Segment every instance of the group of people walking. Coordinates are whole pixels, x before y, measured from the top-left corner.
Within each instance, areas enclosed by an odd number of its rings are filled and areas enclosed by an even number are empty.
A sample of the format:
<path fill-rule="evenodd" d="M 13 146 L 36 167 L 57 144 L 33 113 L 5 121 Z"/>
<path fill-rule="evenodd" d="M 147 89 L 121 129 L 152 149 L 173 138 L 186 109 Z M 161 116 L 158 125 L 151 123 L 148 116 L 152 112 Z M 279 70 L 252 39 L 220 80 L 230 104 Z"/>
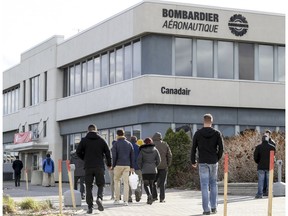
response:
<path fill-rule="evenodd" d="M 103 192 L 105 184 L 105 163 L 109 170 L 111 181 L 112 199 L 114 199 L 114 204 L 120 204 L 121 196 L 121 179 L 124 185 L 123 198 L 123 205 L 127 206 L 129 202 L 132 202 L 132 190 L 129 184 L 129 175 L 135 173 L 138 177 L 138 184 L 135 190 L 135 198 L 137 203 L 141 200 L 142 192 L 142 182 L 147 196 L 147 204 L 151 204 L 158 199 L 157 187 L 160 187 L 160 203 L 165 202 L 165 188 L 168 168 L 171 164 L 172 160 L 172 154 L 169 145 L 162 138 L 161 133 L 157 132 L 151 137 L 137 140 L 137 136 L 132 136 L 130 142 L 126 139 L 124 130 L 121 129 L 117 130 L 117 139 L 112 143 L 112 147 L 110 150 L 105 139 L 100 136 L 95 125 L 89 125 L 87 134 L 80 142 L 76 150 L 71 153 L 71 163 L 75 164 L 74 188 L 76 191 L 79 178 L 80 180 L 80 190 L 82 199 L 86 199 L 88 207 L 87 213 L 92 215 L 93 209 L 93 195 L 92 193 L 94 181 L 98 188 L 96 202 L 99 211 L 104 211 L 103 200 Z M 198 168 L 200 179 L 202 198 L 203 215 L 217 214 L 218 188 L 217 184 L 218 172 L 218 162 L 222 157 L 224 147 L 222 133 L 212 127 L 214 117 L 210 114 L 205 114 L 203 120 L 204 126 L 195 132 L 191 151 L 191 160 L 192 168 Z M 271 138 L 271 131 L 266 130 L 262 138 L 262 143 L 256 146 L 254 153 L 254 159 L 257 164 L 258 184 L 258 190 L 255 198 L 261 198 L 268 192 L 267 184 L 269 177 L 269 157 L 270 151 L 275 151 L 276 144 Z M 48 153 L 46 158 L 43 162 L 43 170 L 48 180 L 46 186 L 51 186 L 51 173 L 54 173 L 54 163 Z M 15 172 L 15 187 L 20 186 L 21 169 L 24 167 L 18 156 L 12 165 Z"/>
<path fill-rule="evenodd" d="M 160 187 L 160 202 L 165 202 L 165 187 L 168 167 L 171 163 L 172 159 L 172 154 L 169 145 L 163 141 L 161 133 L 157 132 L 152 138 L 148 137 L 144 139 L 143 143 L 134 136 L 132 136 L 130 142 L 126 139 L 124 130 L 121 129 L 117 130 L 117 139 L 113 142 L 111 152 L 109 148 L 107 142 L 98 134 L 96 125 L 89 125 L 87 135 L 83 138 L 81 140 L 76 150 L 76 155 L 84 161 L 85 173 L 86 196 L 86 200 L 88 207 L 87 213 L 92 215 L 93 209 L 93 197 L 92 192 L 94 179 L 98 188 L 96 202 L 99 211 L 105 210 L 102 203 L 103 199 L 103 189 L 105 185 L 105 180 L 104 176 L 105 170 L 104 160 L 108 168 L 113 175 L 112 184 L 111 186 L 114 192 L 114 204 L 120 204 L 121 194 L 120 195 L 121 178 L 124 186 L 123 197 L 123 205 L 127 206 L 129 202 L 132 202 L 132 191 L 129 185 L 129 176 L 133 173 L 137 174 L 138 178 L 138 185 L 135 191 L 135 198 L 137 203 L 141 200 L 142 192 L 142 181 L 147 197 L 147 204 L 151 204 L 158 199 L 157 187 Z"/>

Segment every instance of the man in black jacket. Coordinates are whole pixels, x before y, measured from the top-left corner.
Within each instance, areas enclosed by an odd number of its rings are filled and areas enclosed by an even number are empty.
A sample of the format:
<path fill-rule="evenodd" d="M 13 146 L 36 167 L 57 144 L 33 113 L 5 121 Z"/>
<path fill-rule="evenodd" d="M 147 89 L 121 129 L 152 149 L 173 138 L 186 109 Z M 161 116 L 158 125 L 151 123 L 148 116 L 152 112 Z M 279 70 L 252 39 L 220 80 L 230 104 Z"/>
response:
<path fill-rule="evenodd" d="M 204 211 L 203 214 L 206 215 L 210 215 L 210 210 L 214 215 L 217 211 L 217 204 L 218 188 L 217 184 L 218 170 L 218 162 L 221 158 L 223 153 L 223 141 L 222 134 L 216 129 L 212 128 L 213 118 L 211 114 L 204 114 L 204 126 L 194 134 L 191 155 L 191 159 L 192 167 L 195 168 L 197 167 L 197 163 L 199 163 L 199 172 L 201 188 L 202 196 L 202 206 Z M 198 150 L 199 155 L 198 162 L 196 159 L 196 150 Z M 210 193 L 208 192 L 210 187 Z"/>
<path fill-rule="evenodd" d="M 14 171 L 15 185 L 15 187 L 20 186 L 21 171 L 23 167 L 23 164 L 21 160 L 19 160 L 19 156 L 16 156 L 16 160 L 14 161 L 13 162 L 12 167 Z"/>
<path fill-rule="evenodd" d="M 269 175 L 270 155 L 270 151 L 274 151 L 275 153 L 275 146 L 269 142 L 269 135 L 268 137 L 265 133 L 264 136 L 262 138 L 262 143 L 256 146 L 254 153 L 254 161 L 258 164 L 257 168 L 258 180 L 258 191 L 255 197 L 256 199 L 264 197 L 263 196 L 263 191 L 265 179 L 269 180 Z"/>
<path fill-rule="evenodd" d="M 111 170 L 111 153 L 108 146 L 107 142 L 97 133 L 97 129 L 95 125 L 89 125 L 88 130 L 86 137 L 82 138 L 76 151 L 78 157 L 84 160 L 85 175 L 86 191 L 86 200 L 88 207 L 87 214 L 92 214 L 93 210 L 93 196 L 92 191 L 94 178 L 96 178 L 96 184 L 98 188 L 96 202 L 98 206 L 99 212 L 105 210 L 102 204 L 103 196 L 103 191 L 105 184 L 105 178 L 104 176 L 105 172 L 104 159 L 104 155 L 105 155 L 107 166 Z"/>

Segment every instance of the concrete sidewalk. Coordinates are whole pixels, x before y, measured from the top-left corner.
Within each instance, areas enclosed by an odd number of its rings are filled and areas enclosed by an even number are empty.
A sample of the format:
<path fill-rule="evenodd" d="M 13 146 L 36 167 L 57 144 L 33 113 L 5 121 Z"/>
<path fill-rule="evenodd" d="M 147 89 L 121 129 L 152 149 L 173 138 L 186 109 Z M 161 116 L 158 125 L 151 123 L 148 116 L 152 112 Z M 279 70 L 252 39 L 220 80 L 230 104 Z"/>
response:
<path fill-rule="evenodd" d="M 187 190 L 167 189 L 166 192 L 166 203 L 155 202 L 151 205 L 147 205 L 146 202 L 147 197 L 144 193 L 140 202 L 136 203 L 133 194 L 133 202 L 128 206 L 118 205 L 114 205 L 112 200 L 110 200 L 111 194 L 109 186 L 106 186 L 104 193 L 105 193 L 103 203 L 105 209 L 102 213 L 95 209 L 92 214 L 98 214 L 110 216 L 180 216 L 198 216 L 202 215 L 201 195 L 200 191 Z M 21 186 L 16 188 L 13 182 L 3 182 L 3 193 L 11 196 L 16 201 L 20 201 L 28 197 L 30 197 L 36 200 L 51 200 L 54 206 L 59 210 L 59 199 L 58 184 L 54 187 L 33 186 L 29 184 L 29 189 L 27 192 L 25 183 L 21 181 Z M 256 199 L 252 196 L 228 196 L 227 215 L 232 216 L 264 216 L 268 215 L 268 198 Z M 285 197 L 274 197 L 272 205 L 273 206 L 272 215 L 279 216 L 285 216 Z M 70 215 L 86 215 L 87 205 L 85 201 L 82 201 L 82 206 L 75 209 L 67 207 L 64 208 L 73 210 Z M 218 213 L 215 215 L 224 215 L 223 211 L 224 207 L 223 202 L 223 195 L 219 195 Z M 64 182 L 62 192 L 69 190 L 69 184 L 65 183 Z M 96 195 L 96 189 L 93 190 L 94 196 Z M 97 208 L 96 203 L 94 208 Z"/>

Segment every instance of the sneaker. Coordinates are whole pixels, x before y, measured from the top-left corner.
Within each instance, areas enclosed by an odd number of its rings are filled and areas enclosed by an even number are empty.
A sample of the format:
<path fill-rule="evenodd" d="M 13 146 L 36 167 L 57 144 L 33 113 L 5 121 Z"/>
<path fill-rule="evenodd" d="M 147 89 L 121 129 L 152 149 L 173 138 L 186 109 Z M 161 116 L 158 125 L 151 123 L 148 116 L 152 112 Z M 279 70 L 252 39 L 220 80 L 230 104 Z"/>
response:
<path fill-rule="evenodd" d="M 137 190 L 135 190 L 136 203 L 137 201 L 138 203 L 141 199 L 141 196 L 139 191 Z"/>
<path fill-rule="evenodd" d="M 120 201 L 119 200 L 115 200 L 114 203 L 114 205 L 119 205 L 120 203 Z"/>
<path fill-rule="evenodd" d="M 217 209 L 216 208 L 212 208 L 211 211 L 212 214 L 216 214 L 217 213 Z"/>
<path fill-rule="evenodd" d="M 92 208 L 88 208 L 87 213 L 88 214 L 92 214 L 93 210 Z"/>
<path fill-rule="evenodd" d="M 261 195 L 257 195 L 256 194 L 255 199 L 260 199 L 264 197 Z"/>
<path fill-rule="evenodd" d="M 203 215 L 210 215 L 210 212 L 203 212 Z"/>
<path fill-rule="evenodd" d="M 160 203 L 165 203 L 165 200 L 160 200 Z"/>
<path fill-rule="evenodd" d="M 100 211 L 104 211 L 104 206 L 103 208 L 102 200 L 99 198 L 97 198 L 96 203 L 98 206 L 98 210 Z"/>
<path fill-rule="evenodd" d="M 124 206 L 128 206 L 128 202 L 124 201 L 123 204 Z"/>
<path fill-rule="evenodd" d="M 131 196 L 128 200 L 128 203 L 132 203 L 133 202 Z"/>

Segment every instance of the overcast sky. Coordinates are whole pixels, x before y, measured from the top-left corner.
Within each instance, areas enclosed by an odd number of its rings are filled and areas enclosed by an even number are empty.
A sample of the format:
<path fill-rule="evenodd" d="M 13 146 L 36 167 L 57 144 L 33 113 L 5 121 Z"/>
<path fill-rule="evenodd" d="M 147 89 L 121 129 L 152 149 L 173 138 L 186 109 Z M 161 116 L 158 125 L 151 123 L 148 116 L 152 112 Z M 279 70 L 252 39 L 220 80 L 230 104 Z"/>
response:
<path fill-rule="evenodd" d="M 1 0 L 0 6 L 1 20 L 1 45 L 0 52 L 1 56 L 0 63 L 1 71 L 8 69 L 20 63 L 20 54 L 47 39 L 54 35 L 64 35 L 65 39 L 77 34 L 77 32 L 84 30 L 142 1 L 140 0 Z M 181 2 L 195 4 L 250 10 L 287 14 L 284 4 L 284 0 L 224 0 L 167 0 L 174 2 Z"/>

